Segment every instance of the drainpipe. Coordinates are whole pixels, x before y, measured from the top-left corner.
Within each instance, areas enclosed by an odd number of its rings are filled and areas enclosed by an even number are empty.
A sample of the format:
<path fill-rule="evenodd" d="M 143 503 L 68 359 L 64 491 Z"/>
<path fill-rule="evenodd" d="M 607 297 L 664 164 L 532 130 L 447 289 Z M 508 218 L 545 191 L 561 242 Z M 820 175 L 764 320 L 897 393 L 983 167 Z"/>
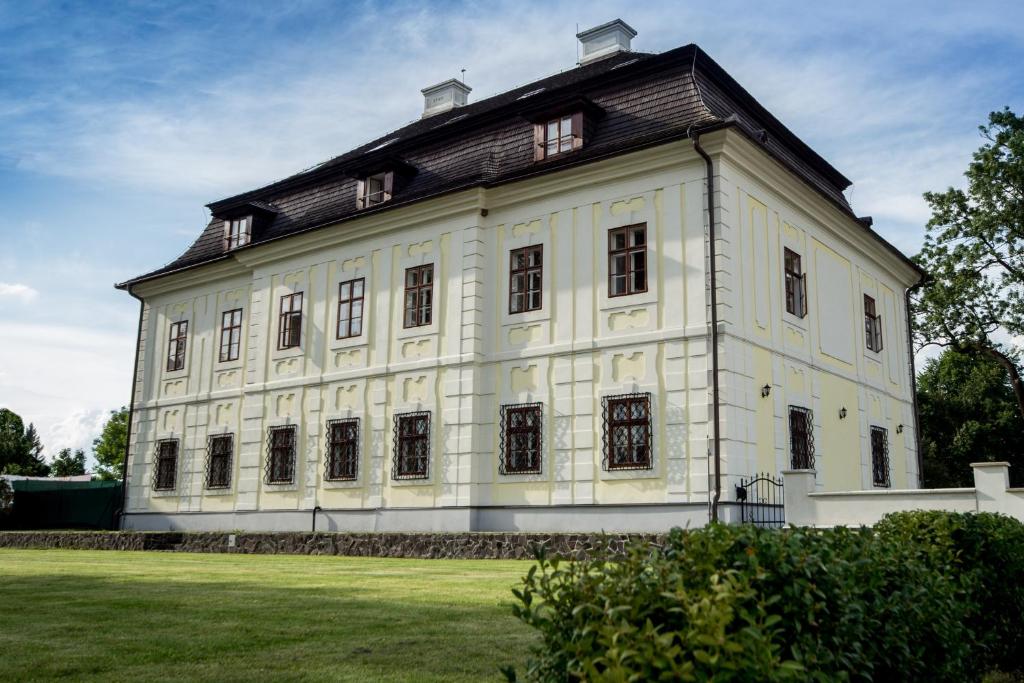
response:
<path fill-rule="evenodd" d="M 315 505 L 312 511 L 312 533 L 316 534 L 316 523 L 317 513 L 322 510 L 321 506 Z"/>
<path fill-rule="evenodd" d="M 695 151 L 704 159 L 706 166 L 707 206 L 708 217 L 710 289 L 710 308 L 712 376 L 713 432 L 714 488 L 711 506 L 711 522 L 719 522 L 719 504 L 721 497 L 721 454 L 720 431 L 720 408 L 718 334 L 716 260 L 715 248 L 716 238 L 714 204 L 714 171 L 712 159 L 700 145 L 700 136 L 705 131 L 697 131 L 690 135 Z"/>
<path fill-rule="evenodd" d="M 916 284 L 905 290 L 905 310 L 908 339 L 907 338 L 910 376 L 910 383 L 912 407 L 914 427 L 915 447 L 918 466 L 918 487 L 921 488 L 923 484 L 923 455 L 921 451 L 921 437 L 920 432 L 916 380 L 915 356 L 913 344 L 913 320 L 911 312 L 911 294 L 925 284 L 927 276 L 923 276 Z"/>
<path fill-rule="evenodd" d="M 122 468 L 122 485 L 123 493 L 121 509 L 117 511 L 119 529 L 123 528 L 123 518 L 127 509 L 128 499 L 128 465 L 131 448 L 131 435 L 134 413 L 134 403 L 141 343 L 141 335 L 143 322 L 144 302 L 142 298 L 133 292 L 130 285 L 125 289 L 132 297 L 138 300 L 140 304 L 134 360 L 132 372 L 132 383 L 129 395 L 128 413 L 126 429 L 126 441 L 124 457 Z"/>

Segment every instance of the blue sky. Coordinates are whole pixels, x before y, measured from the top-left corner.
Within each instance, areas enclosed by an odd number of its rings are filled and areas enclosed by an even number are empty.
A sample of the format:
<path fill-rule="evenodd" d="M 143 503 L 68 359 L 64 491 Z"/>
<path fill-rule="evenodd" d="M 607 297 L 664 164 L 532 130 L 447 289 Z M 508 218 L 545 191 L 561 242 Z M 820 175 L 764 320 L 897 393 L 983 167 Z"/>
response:
<path fill-rule="evenodd" d="M 991 109 L 1024 107 L 1024 3 L 959 3 L 633 2 L 353 3 L 316 1 L 221 3 L 0 2 L 0 343 L 0 403 L 39 425 L 48 456 L 63 446 L 88 447 L 107 411 L 127 402 L 137 311 L 134 300 L 111 285 L 174 259 L 207 223 L 206 203 L 280 178 L 334 156 L 418 117 L 423 104 L 418 89 L 456 75 L 464 67 L 474 100 L 573 66 L 576 31 L 620 16 L 639 32 L 633 48 L 654 53 L 695 41 L 789 127 L 855 182 L 849 196 L 858 214 L 875 216 L 875 228 L 908 254 L 919 248 L 928 214 L 920 193 L 959 184 L 970 154 L 980 143 L 976 128 Z"/>

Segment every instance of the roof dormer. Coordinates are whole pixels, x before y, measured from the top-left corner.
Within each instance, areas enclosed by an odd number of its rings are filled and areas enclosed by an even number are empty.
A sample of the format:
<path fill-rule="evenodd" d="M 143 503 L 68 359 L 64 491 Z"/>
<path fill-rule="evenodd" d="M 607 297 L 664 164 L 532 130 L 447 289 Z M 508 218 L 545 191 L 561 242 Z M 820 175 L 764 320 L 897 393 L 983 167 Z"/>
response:
<path fill-rule="evenodd" d="M 259 201 L 251 201 L 215 212 L 214 217 L 224 220 L 224 248 L 229 251 L 242 247 L 250 243 L 257 232 L 272 223 L 278 212 L 277 208 L 267 203 Z"/>
<path fill-rule="evenodd" d="M 389 155 L 372 159 L 348 170 L 348 175 L 356 180 L 356 209 L 367 209 L 391 201 L 393 197 L 416 173 L 416 168 L 394 155 Z"/>

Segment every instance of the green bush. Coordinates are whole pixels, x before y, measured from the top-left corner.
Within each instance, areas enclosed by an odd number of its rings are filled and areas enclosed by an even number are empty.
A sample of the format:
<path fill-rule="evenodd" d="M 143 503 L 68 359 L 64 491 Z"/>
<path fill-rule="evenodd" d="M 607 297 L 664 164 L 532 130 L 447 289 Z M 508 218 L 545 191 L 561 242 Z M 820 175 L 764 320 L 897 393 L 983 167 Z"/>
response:
<path fill-rule="evenodd" d="M 541 632 L 541 642 L 524 674 L 527 680 L 687 681 L 886 680 L 976 681 L 985 671 L 1008 666 L 1010 654 L 1021 651 L 1020 601 L 1024 596 L 1024 544 L 1020 544 L 1024 526 L 1014 520 L 993 515 L 954 515 L 943 513 L 913 513 L 892 517 L 875 529 L 775 530 L 717 525 L 694 531 L 673 530 L 660 548 L 637 543 L 618 556 L 605 549 L 582 561 L 569 562 L 540 555 L 516 593 L 515 615 Z M 989 619 L 991 601 L 1003 601 L 1006 618 Z M 987 582 L 998 572 L 1011 572 L 997 588 Z"/>
<path fill-rule="evenodd" d="M 1022 668 L 1024 651 L 1024 524 L 1010 517 L 992 514 L 958 514 L 922 511 L 889 515 L 875 528 L 880 534 L 915 547 L 932 570 L 949 574 L 958 585 L 965 613 L 965 625 L 970 632 L 978 658 L 991 668 L 1010 671 Z"/>

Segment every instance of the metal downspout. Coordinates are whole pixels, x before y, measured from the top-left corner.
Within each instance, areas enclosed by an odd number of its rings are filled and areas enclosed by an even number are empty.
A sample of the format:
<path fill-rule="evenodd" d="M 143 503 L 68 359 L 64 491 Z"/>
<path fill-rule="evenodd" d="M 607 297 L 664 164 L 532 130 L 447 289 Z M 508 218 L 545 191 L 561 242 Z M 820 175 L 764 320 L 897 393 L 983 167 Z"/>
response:
<path fill-rule="evenodd" d="M 126 441 L 124 457 L 122 468 L 122 480 L 123 494 L 121 508 L 118 512 L 118 527 L 123 530 L 123 519 L 128 505 L 128 465 L 131 449 L 131 437 L 134 412 L 135 393 L 140 353 L 144 306 L 144 300 L 133 292 L 130 286 L 125 289 L 131 296 L 139 301 L 140 305 L 132 378 L 131 390 L 129 395 L 128 412 L 126 431 Z"/>
<path fill-rule="evenodd" d="M 918 488 L 923 487 L 923 455 L 921 449 L 920 423 L 918 407 L 916 377 L 915 356 L 913 342 L 913 320 L 911 312 L 911 294 L 925 283 L 924 277 L 918 283 L 905 290 L 905 310 L 908 339 L 907 339 L 910 376 L 910 383 L 914 430 L 915 447 L 918 467 Z"/>
<path fill-rule="evenodd" d="M 710 308 L 712 376 L 713 432 L 714 489 L 711 507 L 711 522 L 719 522 L 719 505 L 722 490 L 721 483 L 720 402 L 718 336 L 716 259 L 715 249 L 716 239 L 714 203 L 714 171 L 712 159 L 700 145 L 699 139 L 702 132 L 698 131 L 691 135 L 695 151 L 704 159 L 706 166 L 706 173 L 709 251 L 709 270 Z"/>

